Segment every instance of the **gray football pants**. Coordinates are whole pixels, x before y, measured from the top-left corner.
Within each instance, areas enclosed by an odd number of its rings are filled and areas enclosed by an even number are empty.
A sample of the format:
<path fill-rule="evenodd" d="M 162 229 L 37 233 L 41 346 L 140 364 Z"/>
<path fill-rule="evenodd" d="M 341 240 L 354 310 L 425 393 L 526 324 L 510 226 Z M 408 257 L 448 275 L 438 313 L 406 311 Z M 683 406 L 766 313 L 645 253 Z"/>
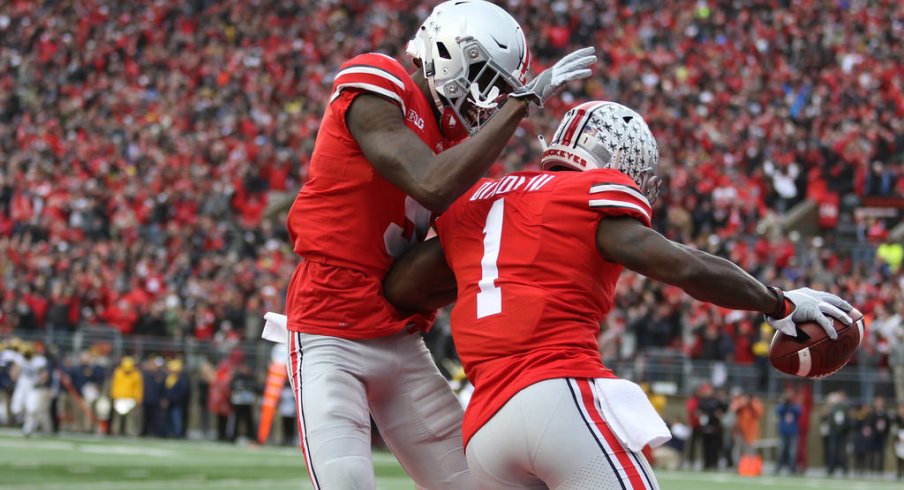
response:
<path fill-rule="evenodd" d="M 418 488 L 433 490 L 474 488 L 465 459 L 460 431 L 463 412 L 456 397 L 434 363 L 420 336 L 403 332 L 395 335 L 376 339 L 356 340 L 289 332 L 289 377 L 296 399 L 300 440 L 314 489 L 337 490 L 372 490 L 376 486 L 372 460 L 370 415 L 374 419 L 385 441 Z"/>
<path fill-rule="evenodd" d="M 492 419 L 475 433 L 468 443 L 466 454 L 471 473 L 479 489 L 630 490 L 658 490 L 658 483 L 644 455 L 626 449 L 609 428 L 599 408 L 599 401 L 592 380 L 558 378 L 538 382 L 522 390 L 509 400 Z"/>

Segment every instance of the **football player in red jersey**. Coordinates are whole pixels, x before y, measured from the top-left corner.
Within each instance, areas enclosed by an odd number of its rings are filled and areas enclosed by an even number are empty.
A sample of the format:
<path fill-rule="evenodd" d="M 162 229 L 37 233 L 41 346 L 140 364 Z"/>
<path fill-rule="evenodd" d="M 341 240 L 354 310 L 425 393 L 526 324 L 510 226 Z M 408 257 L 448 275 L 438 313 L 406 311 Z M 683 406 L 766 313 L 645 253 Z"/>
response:
<path fill-rule="evenodd" d="M 383 299 L 381 282 L 393 259 L 425 237 L 433 213 L 442 211 L 486 171 L 517 127 L 531 103 L 540 106 L 565 82 L 589 76 L 594 57 L 592 47 L 574 52 L 527 83 L 530 56 L 524 35 L 517 22 L 502 9 L 482 0 L 454 0 L 437 5 L 407 48 L 420 70 L 410 76 L 397 60 L 375 52 L 354 57 L 340 67 L 333 81 L 333 91 L 320 127 L 307 179 L 289 213 L 288 228 L 296 253 L 304 259 L 295 271 L 286 293 L 290 380 L 296 396 L 300 439 L 314 489 L 371 489 L 375 487 L 371 450 L 371 415 L 386 442 L 419 488 L 472 488 L 459 433 L 462 410 L 416 331 L 430 324 L 431 315 L 403 315 Z"/>
<path fill-rule="evenodd" d="M 612 306 L 617 280 L 624 267 L 685 290 L 696 299 L 731 308 L 765 312 L 773 326 L 793 333 L 795 321 L 817 320 L 837 336 L 826 313 L 850 324 L 850 305 L 833 295 L 805 289 L 786 292 L 764 286 L 731 262 L 670 241 L 650 228 L 653 202 L 658 194 L 658 147 L 644 120 L 635 111 L 615 103 L 594 101 L 577 106 L 565 115 L 541 161 L 542 172 L 517 172 L 496 180 L 480 180 L 436 220 L 438 239 L 419 244 L 396 262 L 384 283 L 386 299 L 408 312 L 436 308 L 456 300 L 451 317 L 453 340 L 474 391 L 466 411 L 462 430 L 470 472 L 479 488 L 656 489 L 659 484 L 640 451 L 646 445 L 659 445 L 671 436 L 638 385 L 618 378 L 602 364 L 597 343 L 600 323 Z"/>

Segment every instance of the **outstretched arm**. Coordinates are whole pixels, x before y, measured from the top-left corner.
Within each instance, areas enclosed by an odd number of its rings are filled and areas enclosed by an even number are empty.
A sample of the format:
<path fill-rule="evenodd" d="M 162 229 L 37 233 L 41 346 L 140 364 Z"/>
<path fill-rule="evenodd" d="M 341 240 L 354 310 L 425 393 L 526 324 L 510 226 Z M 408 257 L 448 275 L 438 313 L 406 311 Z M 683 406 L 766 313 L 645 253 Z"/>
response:
<path fill-rule="evenodd" d="M 401 310 L 412 312 L 434 310 L 452 303 L 456 299 L 457 291 L 455 277 L 446 262 L 444 254 L 438 238 L 433 238 L 417 245 L 396 260 L 384 280 L 383 285 L 384 295 L 389 302 Z"/>
<path fill-rule="evenodd" d="M 348 128 L 367 159 L 381 175 L 432 212 L 441 212 L 480 178 L 499 155 L 527 112 L 527 101 L 513 98 L 507 101 L 480 131 L 462 143 L 437 155 L 406 125 L 398 105 L 378 95 L 362 94 L 356 97 L 348 111 L 346 118 Z"/>
<path fill-rule="evenodd" d="M 820 324 L 830 338 L 837 339 L 837 333 L 829 315 L 850 326 L 853 320 L 847 313 L 852 311 L 852 306 L 842 299 L 829 293 L 802 288 L 786 292 L 766 287 L 732 262 L 669 240 L 632 218 L 603 218 L 598 226 L 596 237 L 597 249 L 603 257 L 651 278 L 679 287 L 696 299 L 732 309 L 756 311 L 766 313 L 766 322 L 787 335 L 796 336 L 796 323 L 814 321 Z"/>
<path fill-rule="evenodd" d="M 696 299 L 732 309 L 756 311 L 770 315 L 784 310 L 776 294 L 732 262 L 669 240 L 633 218 L 604 218 L 599 224 L 596 236 L 597 249 L 603 257 L 650 278 L 679 287 Z"/>

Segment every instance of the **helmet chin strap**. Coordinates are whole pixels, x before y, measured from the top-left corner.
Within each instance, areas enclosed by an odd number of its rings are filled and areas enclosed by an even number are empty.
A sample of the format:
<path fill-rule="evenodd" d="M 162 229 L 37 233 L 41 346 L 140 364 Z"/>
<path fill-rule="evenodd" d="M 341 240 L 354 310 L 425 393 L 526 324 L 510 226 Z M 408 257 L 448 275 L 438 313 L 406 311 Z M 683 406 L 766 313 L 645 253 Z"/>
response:
<path fill-rule="evenodd" d="M 442 115 L 446 106 L 443 102 L 436 88 L 434 80 L 435 75 L 432 54 L 426 44 L 426 40 L 422 38 L 423 34 L 419 33 L 416 38 L 409 42 L 407 49 L 408 54 L 420 60 L 422 67 L 422 72 L 428 83 L 430 93 L 438 113 Z"/>
<path fill-rule="evenodd" d="M 461 140 L 471 135 L 472 131 L 464 123 L 460 123 L 455 111 L 450 105 L 443 102 L 443 98 L 436 89 L 434 81 L 432 77 L 426 77 L 433 101 L 439 115 L 438 123 L 441 133 L 446 137 L 455 140 Z"/>
<path fill-rule="evenodd" d="M 426 76 L 431 95 L 436 108 L 441 115 L 446 108 L 446 104 L 444 104 L 437 90 L 432 76 Z"/>

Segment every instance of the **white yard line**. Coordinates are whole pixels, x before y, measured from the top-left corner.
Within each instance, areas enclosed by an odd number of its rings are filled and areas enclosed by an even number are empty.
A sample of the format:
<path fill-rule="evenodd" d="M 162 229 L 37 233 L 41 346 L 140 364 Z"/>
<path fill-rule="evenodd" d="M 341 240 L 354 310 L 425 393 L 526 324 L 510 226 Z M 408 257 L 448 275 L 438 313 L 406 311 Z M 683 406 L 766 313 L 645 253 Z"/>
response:
<path fill-rule="evenodd" d="M 94 454 L 100 454 L 134 456 L 167 457 L 177 457 L 181 453 L 164 449 L 125 445 L 113 445 L 104 443 L 98 444 L 65 442 L 67 441 L 46 441 L 22 439 L 12 439 L 0 438 L 0 448 L 8 448 L 33 450 L 70 451 Z"/>
<path fill-rule="evenodd" d="M 165 458 L 180 457 L 180 452 L 156 448 L 146 448 L 130 446 L 114 445 L 90 445 L 86 444 L 78 446 L 77 451 L 85 453 L 100 454 L 106 454 L 132 456 L 147 456 Z"/>
<path fill-rule="evenodd" d="M 134 490 L 183 489 L 228 488 L 266 488 L 267 486 L 280 484 L 284 485 L 293 483 L 296 479 L 270 480 L 241 480 L 237 479 L 215 480 L 186 480 L 182 479 L 163 482 L 101 481 L 70 483 L 4 485 L 3 490 Z"/>
<path fill-rule="evenodd" d="M 76 445 L 74 443 L 59 441 L 47 441 L 20 439 L 14 439 L 0 438 L 0 448 L 31 449 L 70 451 L 75 449 Z"/>

